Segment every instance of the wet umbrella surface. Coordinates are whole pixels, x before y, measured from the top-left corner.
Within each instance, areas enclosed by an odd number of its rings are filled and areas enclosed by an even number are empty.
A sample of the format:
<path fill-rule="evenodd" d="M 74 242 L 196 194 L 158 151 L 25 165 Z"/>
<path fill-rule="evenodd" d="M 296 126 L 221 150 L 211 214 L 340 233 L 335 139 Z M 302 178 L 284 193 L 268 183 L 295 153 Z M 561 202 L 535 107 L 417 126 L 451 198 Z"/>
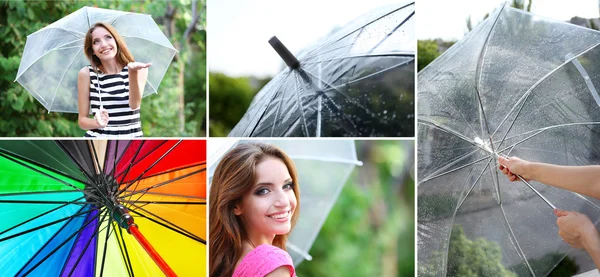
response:
<path fill-rule="evenodd" d="M 276 76 L 256 95 L 246 113 L 229 135 L 233 137 L 248 136 L 268 137 L 287 136 L 313 137 L 342 136 L 356 137 L 371 136 L 385 136 L 390 137 L 414 135 L 414 57 L 415 51 L 414 18 L 414 2 L 381 7 L 360 17 L 321 40 L 295 57 L 276 38 L 270 41 L 289 67 Z"/>
<path fill-rule="evenodd" d="M 531 181 L 532 188 L 522 182 L 511 182 L 498 170 L 497 155 L 516 156 L 529 160 L 562 165 L 587 165 L 600 163 L 600 100 L 597 90 L 600 86 L 600 32 L 561 22 L 557 22 L 505 6 L 499 8 L 487 19 L 419 73 L 418 137 L 419 141 L 418 169 L 418 264 L 419 276 L 455 276 L 465 274 L 480 276 L 546 276 L 572 249 L 560 239 L 551 203 L 560 209 L 582 212 L 594 221 L 600 218 L 600 201 Z"/>

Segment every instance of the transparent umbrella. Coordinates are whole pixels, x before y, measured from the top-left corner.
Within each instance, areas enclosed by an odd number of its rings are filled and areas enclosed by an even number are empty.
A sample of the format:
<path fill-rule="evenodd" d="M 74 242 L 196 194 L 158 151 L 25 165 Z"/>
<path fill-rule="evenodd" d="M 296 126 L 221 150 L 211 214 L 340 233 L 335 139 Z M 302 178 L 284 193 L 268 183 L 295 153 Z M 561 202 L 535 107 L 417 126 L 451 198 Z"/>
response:
<path fill-rule="evenodd" d="M 292 55 L 278 39 L 274 37 L 269 41 L 286 63 L 288 67 L 270 81 L 254 98 L 248 110 L 229 135 L 233 137 L 262 137 L 301 136 L 305 137 L 336 136 L 358 137 L 367 136 L 386 136 L 390 137 L 414 135 L 414 60 L 415 48 L 414 25 L 414 2 L 404 4 L 397 4 L 378 8 L 358 18 L 319 41 L 298 55 L 298 59 Z"/>
<path fill-rule="evenodd" d="M 91 26 L 98 22 L 106 22 L 111 24 L 123 38 L 128 48 L 136 61 L 153 63 L 148 75 L 143 97 L 158 92 L 159 85 L 177 51 L 156 24 L 150 15 L 88 7 L 84 7 L 28 36 L 17 75 L 16 80 L 49 111 L 77 113 L 77 77 L 80 69 L 90 64 L 83 51 L 84 42 L 86 33 Z"/>
<path fill-rule="evenodd" d="M 451 276 L 472 273 L 479 276 L 546 276 L 572 249 L 559 238 L 552 207 L 582 212 L 594 220 L 600 219 L 600 201 L 534 182 L 530 186 L 522 182 L 510 183 L 498 170 L 497 155 L 518 156 L 529 160 L 564 165 L 579 165 L 598 164 L 600 160 L 600 98 L 597 91 L 600 84 L 600 32 L 540 17 L 505 5 L 499 8 L 461 40 L 419 73 L 418 156 L 418 268 L 420 276 Z"/>
<path fill-rule="evenodd" d="M 297 168 L 300 185 L 300 215 L 297 223 L 289 238 L 287 247 L 296 266 L 305 259 L 312 260 L 309 251 L 320 230 L 339 195 L 349 175 L 357 165 L 363 164 L 357 160 L 354 140 L 309 140 L 241 141 L 230 139 L 219 139 L 210 141 L 210 149 L 208 153 L 209 171 L 209 184 L 220 160 L 227 151 L 239 143 L 260 142 L 276 145 L 292 158 Z"/>

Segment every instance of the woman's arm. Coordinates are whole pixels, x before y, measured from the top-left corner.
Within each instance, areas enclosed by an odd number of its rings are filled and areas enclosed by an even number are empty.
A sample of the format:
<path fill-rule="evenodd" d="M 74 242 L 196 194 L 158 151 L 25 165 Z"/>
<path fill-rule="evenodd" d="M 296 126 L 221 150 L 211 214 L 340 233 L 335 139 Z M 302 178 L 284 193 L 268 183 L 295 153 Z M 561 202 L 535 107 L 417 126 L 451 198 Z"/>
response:
<path fill-rule="evenodd" d="M 499 156 L 500 169 L 508 176 L 510 181 L 515 181 L 519 180 L 515 174 L 521 175 L 523 178 L 537 181 L 544 184 L 564 189 L 592 197 L 600 199 L 600 166 L 596 165 L 590 166 L 562 166 L 543 163 L 530 162 L 514 157 L 507 159 Z"/>
<path fill-rule="evenodd" d="M 600 269 L 600 235 L 594 225 L 588 217 L 582 214 L 572 211 L 567 211 L 556 209 L 554 212 L 557 217 L 557 224 L 559 228 L 559 234 L 564 241 L 574 248 L 584 248 L 589 254 L 594 262 L 596 267 Z"/>
<path fill-rule="evenodd" d="M 89 87 L 90 81 L 89 70 L 86 66 L 79 71 L 78 76 L 78 123 L 80 127 L 84 130 L 97 129 L 103 127 L 94 118 L 89 118 L 90 98 L 90 91 Z"/>
<path fill-rule="evenodd" d="M 151 66 L 151 63 L 145 63 L 133 62 L 128 64 L 129 76 L 129 104 L 130 108 L 134 110 L 140 107 L 143 94 L 148 75 L 148 67 Z"/>

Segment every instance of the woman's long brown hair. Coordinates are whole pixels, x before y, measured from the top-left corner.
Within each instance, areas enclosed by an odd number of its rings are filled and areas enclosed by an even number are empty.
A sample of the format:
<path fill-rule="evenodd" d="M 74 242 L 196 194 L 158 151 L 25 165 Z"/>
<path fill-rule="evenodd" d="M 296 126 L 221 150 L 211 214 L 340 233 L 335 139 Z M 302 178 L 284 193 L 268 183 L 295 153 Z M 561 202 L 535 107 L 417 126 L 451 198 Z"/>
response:
<path fill-rule="evenodd" d="M 300 204 L 298 180 L 295 165 L 291 159 L 280 149 L 271 145 L 260 143 L 239 144 L 226 154 L 215 169 L 210 190 L 209 201 L 209 277 L 232 276 L 237 261 L 241 258 L 243 242 L 248 239 L 241 218 L 234 214 L 234 208 L 251 189 L 257 180 L 255 166 L 268 157 L 278 158 L 285 164 L 295 185 L 293 189 L 297 202 L 296 208 L 291 220 L 292 229 L 297 221 Z M 284 250 L 288 235 L 275 235 L 273 245 Z"/>
<path fill-rule="evenodd" d="M 93 49 L 92 47 L 93 43 L 92 32 L 98 27 L 104 28 L 112 35 L 115 40 L 117 48 L 117 53 L 116 57 L 117 61 L 120 66 L 124 66 L 131 62 L 135 62 L 134 58 L 127 48 L 126 44 L 122 38 L 113 26 L 108 23 L 102 22 L 97 22 L 87 31 L 84 43 L 84 51 L 86 56 L 90 62 L 94 70 L 101 65 L 101 60 L 97 56 L 93 55 Z"/>

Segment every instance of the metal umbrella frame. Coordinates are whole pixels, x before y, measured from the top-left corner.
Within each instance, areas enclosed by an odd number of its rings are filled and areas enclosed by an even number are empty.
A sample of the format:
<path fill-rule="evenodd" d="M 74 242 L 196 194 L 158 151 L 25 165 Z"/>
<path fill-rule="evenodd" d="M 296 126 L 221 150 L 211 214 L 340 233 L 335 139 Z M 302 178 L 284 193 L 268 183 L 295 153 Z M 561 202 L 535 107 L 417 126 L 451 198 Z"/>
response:
<path fill-rule="evenodd" d="M 476 271 L 479 276 L 517 275 L 522 276 L 546 276 L 572 249 L 557 236 L 556 217 L 552 212 L 553 207 L 582 212 L 596 222 L 600 217 L 600 201 L 534 182 L 511 183 L 498 172 L 497 156 L 517 156 L 529 160 L 564 165 L 586 165 L 599 163 L 600 146 L 596 143 L 600 138 L 600 98 L 596 89 L 599 85 L 600 32 L 541 17 L 504 5 L 419 73 L 418 156 L 418 242 L 419 276 L 452 276 L 459 268 Z M 460 255 L 449 256 L 448 251 L 461 239 L 466 246 L 465 239 L 476 240 L 481 250 L 480 263 L 460 264 Z"/>
<path fill-rule="evenodd" d="M 300 137 L 342 137 L 385 136 L 389 137 L 414 136 L 414 57 L 415 53 L 414 20 L 414 2 L 381 7 L 365 14 L 321 40 L 299 54 L 297 59 L 275 36 L 269 42 L 286 63 L 288 67 L 275 77 L 255 96 L 246 113 L 230 133 L 230 137 L 279 137 L 283 136 Z"/>
<path fill-rule="evenodd" d="M 4 214 L 0 227 L 0 270 L 5 274 L 17 276 L 161 276 L 197 276 L 206 272 L 206 142 L 202 140 L 177 141 L 173 140 L 91 141 L 53 141 L 38 140 L 34 141 L 0 141 L 0 160 L 3 176 L 0 180 L 0 205 Z"/>

